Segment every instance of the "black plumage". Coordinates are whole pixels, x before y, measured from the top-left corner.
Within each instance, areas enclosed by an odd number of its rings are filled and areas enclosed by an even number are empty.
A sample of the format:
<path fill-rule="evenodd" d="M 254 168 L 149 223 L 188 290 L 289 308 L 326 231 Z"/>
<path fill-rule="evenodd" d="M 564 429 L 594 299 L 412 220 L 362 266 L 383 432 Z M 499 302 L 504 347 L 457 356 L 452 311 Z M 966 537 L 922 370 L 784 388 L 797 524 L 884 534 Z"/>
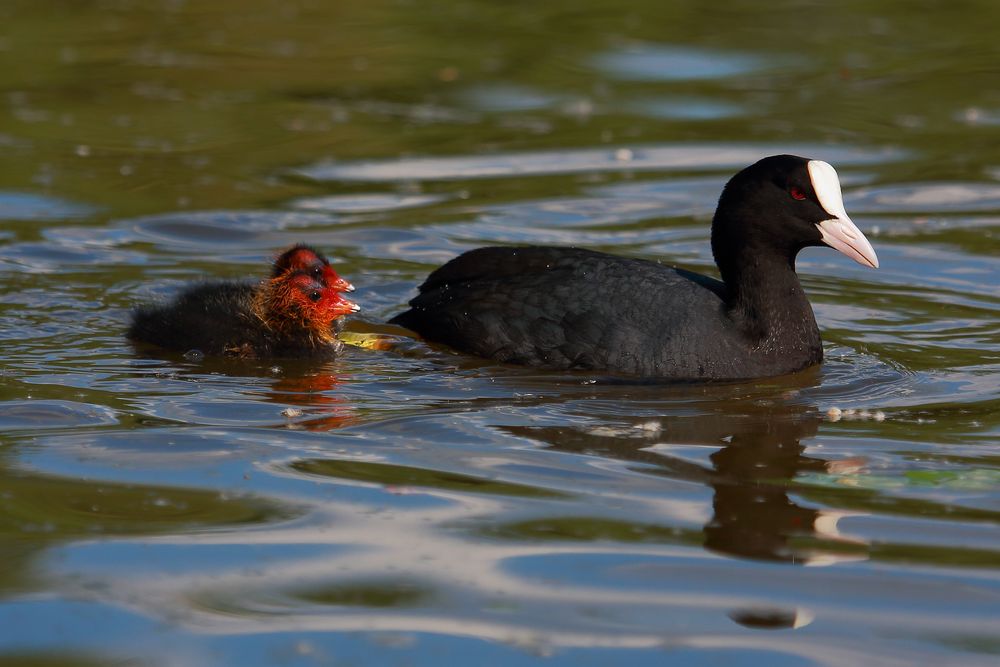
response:
<path fill-rule="evenodd" d="M 222 355 L 246 358 L 299 357 L 329 358 L 335 356 L 344 346 L 336 337 L 343 326 L 343 315 L 358 311 L 358 306 L 340 296 L 343 281 L 328 266 L 295 268 L 294 263 L 273 272 L 270 279 L 258 282 L 215 281 L 198 284 L 186 289 L 168 304 L 140 306 L 133 311 L 131 325 L 127 333 L 128 339 L 180 351 L 196 350 L 208 355 Z M 280 257 L 276 266 L 280 267 L 289 253 L 303 254 L 308 248 L 297 246 Z M 323 280 L 330 274 L 336 277 L 329 285 Z"/>
<path fill-rule="evenodd" d="M 170 304 L 141 306 L 134 311 L 132 323 L 126 335 L 129 339 L 153 344 L 163 348 L 184 351 L 196 350 L 205 354 L 252 358 L 320 356 L 334 356 L 343 346 L 338 340 L 332 345 L 319 344 L 308 328 L 298 328 L 290 334 L 283 334 L 274 330 L 254 312 L 253 303 L 260 284 L 237 282 L 207 282 L 187 288 Z"/>
<path fill-rule="evenodd" d="M 843 211 L 837 175 L 830 165 L 793 156 L 775 156 L 756 163 L 733 177 L 723 191 L 712 225 L 712 247 L 723 281 L 645 260 L 627 258 L 576 248 L 542 247 L 490 247 L 471 250 L 431 273 L 408 309 L 391 320 L 430 340 L 497 361 L 554 369 L 598 370 L 655 378 L 690 379 L 741 379 L 787 374 L 822 362 L 823 354 L 819 331 L 810 305 L 793 267 L 799 249 L 824 243 L 851 246 L 841 251 L 868 265 L 878 266 L 873 250 Z"/>

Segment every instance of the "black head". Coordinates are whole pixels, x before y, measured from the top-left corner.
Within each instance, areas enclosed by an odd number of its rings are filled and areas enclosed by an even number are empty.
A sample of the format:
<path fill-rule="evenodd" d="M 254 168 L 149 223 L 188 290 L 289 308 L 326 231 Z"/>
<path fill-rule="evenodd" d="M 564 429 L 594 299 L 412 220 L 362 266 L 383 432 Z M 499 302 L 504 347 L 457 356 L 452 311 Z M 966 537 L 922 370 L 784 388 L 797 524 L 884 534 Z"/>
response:
<path fill-rule="evenodd" d="M 724 277 L 752 258 L 775 259 L 789 262 L 794 269 L 794 259 L 799 250 L 808 246 L 829 245 L 865 265 L 877 268 L 878 260 L 869 242 L 849 218 L 844 208 L 839 181 L 835 169 L 826 162 L 789 155 L 779 155 L 765 158 L 739 172 L 724 187 L 713 222 L 712 233 L 713 253 Z"/>

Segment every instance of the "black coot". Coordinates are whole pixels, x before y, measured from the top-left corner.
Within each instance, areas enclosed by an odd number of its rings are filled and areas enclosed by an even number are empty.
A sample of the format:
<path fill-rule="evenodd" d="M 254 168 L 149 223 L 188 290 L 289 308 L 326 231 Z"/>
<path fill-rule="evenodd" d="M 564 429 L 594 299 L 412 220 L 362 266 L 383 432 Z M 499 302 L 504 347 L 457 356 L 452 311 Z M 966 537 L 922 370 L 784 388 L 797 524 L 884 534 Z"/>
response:
<path fill-rule="evenodd" d="M 418 333 L 426 339 L 499 361 L 551 369 L 587 369 L 671 379 L 743 379 L 787 374 L 820 363 L 824 352 L 812 309 L 794 270 L 796 254 L 804 247 L 827 244 L 868 267 L 879 266 L 873 247 L 845 213 L 837 171 L 826 162 L 788 155 L 767 157 L 737 173 L 724 187 L 712 224 L 712 250 L 723 281 L 652 262 L 574 248 L 544 247 L 489 247 L 468 251 L 431 273 L 406 311 L 391 320 Z"/>

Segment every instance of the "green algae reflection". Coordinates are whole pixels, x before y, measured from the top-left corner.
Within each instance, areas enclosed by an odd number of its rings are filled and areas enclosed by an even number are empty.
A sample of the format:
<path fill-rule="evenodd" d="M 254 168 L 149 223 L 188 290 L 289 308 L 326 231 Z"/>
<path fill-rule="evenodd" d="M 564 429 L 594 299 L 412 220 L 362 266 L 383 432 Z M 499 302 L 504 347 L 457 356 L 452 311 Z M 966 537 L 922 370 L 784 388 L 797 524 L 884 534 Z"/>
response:
<path fill-rule="evenodd" d="M 262 498 L 233 496 L 220 492 L 188 488 L 101 481 L 89 481 L 0 468 L 0 557 L 6 565 L 0 573 L 0 597 L 32 587 L 28 573 L 34 556 L 48 547 L 81 539 L 146 536 L 184 533 L 226 527 L 267 523 L 291 517 L 297 513 L 291 508 Z"/>
<path fill-rule="evenodd" d="M 526 485 L 503 482 L 470 475 L 398 465 L 368 462 L 318 459 L 308 459 L 293 462 L 288 466 L 293 470 L 312 475 L 394 486 L 423 487 L 450 491 L 523 497 L 550 498 L 567 497 L 563 493 Z"/>
<path fill-rule="evenodd" d="M 372 581 L 327 586 L 319 585 L 294 593 L 294 598 L 320 605 L 384 608 L 413 607 L 431 597 L 430 591 L 408 582 Z"/>
<path fill-rule="evenodd" d="M 149 666 L 149 662 L 136 659 L 118 658 L 105 656 L 97 657 L 81 657 L 77 655 L 50 652 L 32 653 L 10 653 L 0 654 L 0 667 L 132 667 Z"/>
<path fill-rule="evenodd" d="M 700 546 L 703 540 L 702 531 L 595 517 L 552 517 L 497 525 L 484 528 L 481 534 L 491 537 L 520 540 L 551 540 L 581 542 L 608 541 L 627 543 L 655 543 Z"/>

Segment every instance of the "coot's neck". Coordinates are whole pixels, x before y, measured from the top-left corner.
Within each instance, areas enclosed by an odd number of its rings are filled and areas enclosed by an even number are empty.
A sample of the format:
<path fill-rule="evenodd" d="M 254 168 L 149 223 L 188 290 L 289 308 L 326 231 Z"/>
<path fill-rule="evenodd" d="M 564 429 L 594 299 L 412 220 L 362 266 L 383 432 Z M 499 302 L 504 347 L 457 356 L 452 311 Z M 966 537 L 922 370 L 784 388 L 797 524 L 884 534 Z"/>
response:
<path fill-rule="evenodd" d="M 796 250 L 782 252 L 745 246 L 719 266 L 728 290 L 727 305 L 732 318 L 759 350 L 777 354 L 810 352 L 814 355 L 822 352 L 819 332 L 811 306 L 794 269 Z"/>

